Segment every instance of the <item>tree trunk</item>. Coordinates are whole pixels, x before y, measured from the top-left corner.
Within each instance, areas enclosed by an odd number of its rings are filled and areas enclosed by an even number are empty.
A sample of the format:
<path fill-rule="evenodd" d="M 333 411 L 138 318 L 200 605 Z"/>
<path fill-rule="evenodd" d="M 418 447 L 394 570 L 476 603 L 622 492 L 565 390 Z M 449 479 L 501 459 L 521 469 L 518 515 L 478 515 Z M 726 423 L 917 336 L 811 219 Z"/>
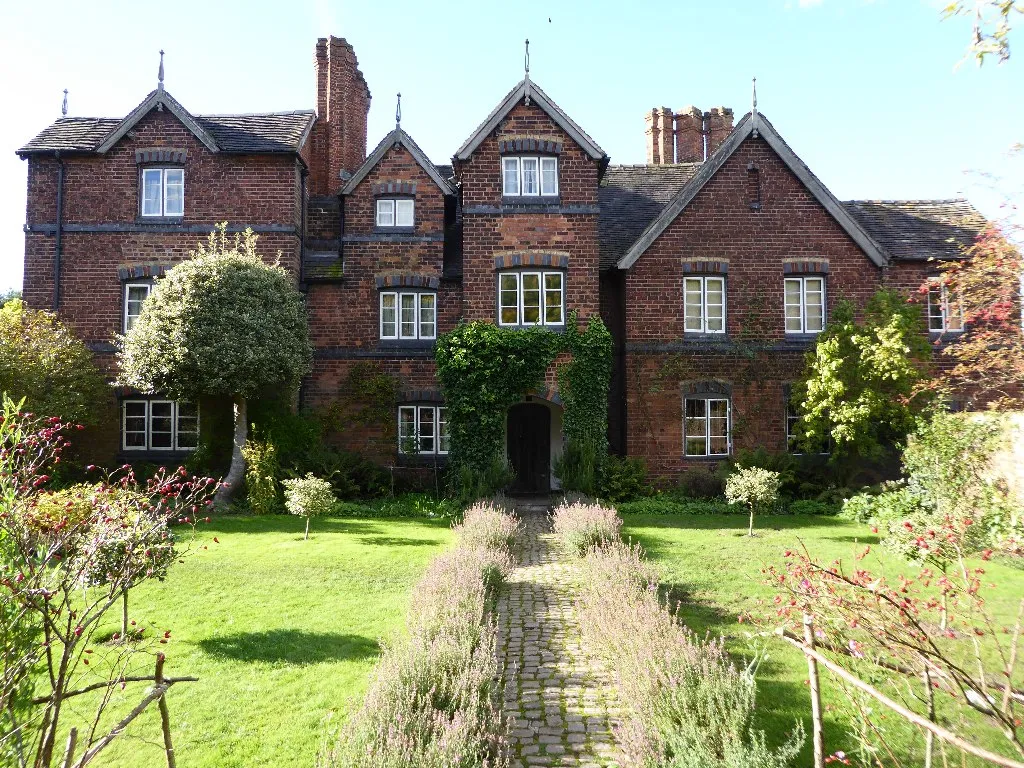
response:
<path fill-rule="evenodd" d="M 122 619 L 121 642 L 126 643 L 129 641 L 128 597 L 128 590 L 125 588 L 122 592 Z"/>
<path fill-rule="evenodd" d="M 310 521 L 310 516 L 308 515 L 306 516 L 306 520 L 305 533 L 304 540 L 308 540 L 309 529 Z"/>
<path fill-rule="evenodd" d="M 754 512 L 754 508 L 752 504 L 750 508 L 748 531 L 748 536 L 751 537 L 753 536 Z"/>
<path fill-rule="evenodd" d="M 235 492 L 244 478 L 245 462 L 242 452 L 242 448 L 246 441 L 248 428 L 247 413 L 247 400 L 242 396 L 236 396 L 233 403 L 234 417 L 234 432 L 231 464 L 229 470 L 216 494 L 216 506 L 221 507 L 229 503 L 233 498 Z"/>

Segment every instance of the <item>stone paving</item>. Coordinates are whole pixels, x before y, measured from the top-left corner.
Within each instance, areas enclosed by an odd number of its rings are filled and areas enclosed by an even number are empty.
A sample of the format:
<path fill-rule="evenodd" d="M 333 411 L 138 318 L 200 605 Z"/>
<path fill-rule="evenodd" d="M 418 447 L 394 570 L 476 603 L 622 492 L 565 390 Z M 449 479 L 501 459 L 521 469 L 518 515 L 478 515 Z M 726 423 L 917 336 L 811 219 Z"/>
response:
<path fill-rule="evenodd" d="M 582 645 L 573 599 L 572 583 L 575 565 L 559 548 L 546 513 L 520 509 L 525 531 L 521 537 L 518 565 L 499 597 L 498 612 L 499 645 L 505 665 L 504 708 L 512 723 L 512 768 L 539 766 L 571 766 L 575 768 L 609 768 L 620 764 L 612 732 L 614 720 L 614 694 L 607 674 Z"/>

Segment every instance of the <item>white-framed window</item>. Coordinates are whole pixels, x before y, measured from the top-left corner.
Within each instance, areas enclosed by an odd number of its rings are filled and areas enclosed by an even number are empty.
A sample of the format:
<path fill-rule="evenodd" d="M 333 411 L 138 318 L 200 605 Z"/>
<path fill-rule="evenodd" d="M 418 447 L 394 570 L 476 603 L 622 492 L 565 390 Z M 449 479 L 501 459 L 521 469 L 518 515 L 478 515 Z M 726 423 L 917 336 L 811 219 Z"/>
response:
<path fill-rule="evenodd" d="M 156 399 L 125 399 L 122 403 L 122 450 L 127 451 L 188 451 L 197 448 L 199 437 L 199 413 L 196 403 Z"/>
<path fill-rule="evenodd" d="M 391 199 L 377 199 L 376 204 L 376 227 L 414 227 L 414 200 L 410 198 L 393 198 Z"/>
<path fill-rule="evenodd" d="M 163 217 L 182 216 L 184 211 L 184 169 L 179 167 L 165 168 L 146 167 L 142 169 L 142 191 L 140 203 L 141 215 L 145 217 Z"/>
<path fill-rule="evenodd" d="M 447 455 L 450 441 L 445 407 L 429 405 L 403 405 L 398 408 L 398 451 L 404 454 Z"/>
<path fill-rule="evenodd" d="M 380 339 L 423 340 L 436 338 L 436 315 L 437 305 L 436 292 L 408 292 L 386 291 L 380 293 Z"/>
<path fill-rule="evenodd" d="M 964 329 L 964 324 L 962 307 L 955 293 L 951 291 L 949 287 L 937 280 L 930 282 L 928 293 L 928 327 L 930 332 L 937 333 L 961 333 Z"/>
<path fill-rule="evenodd" d="M 143 304 L 150 294 L 152 287 L 150 283 L 126 283 L 124 287 L 124 306 L 123 331 L 126 333 L 131 329 L 141 313 Z"/>
<path fill-rule="evenodd" d="M 725 456 L 730 454 L 730 402 L 728 398 L 697 395 L 684 397 L 684 447 L 686 456 Z"/>
<path fill-rule="evenodd" d="M 692 333 L 721 334 L 725 332 L 725 278 L 718 276 L 686 276 L 684 280 L 684 305 L 685 331 Z"/>
<path fill-rule="evenodd" d="M 498 285 L 499 325 L 560 325 L 565 323 L 565 298 L 564 273 L 560 271 L 499 272 Z"/>
<path fill-rule="evenodd" d="M 558 195 L 558 175 L 557 158 L 549 156 L 529 157 L 506 156 L 502 157 L 502 187 L 504 196 L 523 197 L 552 197 Z"/>
<path fill-rule="evenodd" d="M 825 325 L 825 278 L 820 276 L 785 278 L 785 332 L 795 334 L 810 334 L 822 332 Z"/>

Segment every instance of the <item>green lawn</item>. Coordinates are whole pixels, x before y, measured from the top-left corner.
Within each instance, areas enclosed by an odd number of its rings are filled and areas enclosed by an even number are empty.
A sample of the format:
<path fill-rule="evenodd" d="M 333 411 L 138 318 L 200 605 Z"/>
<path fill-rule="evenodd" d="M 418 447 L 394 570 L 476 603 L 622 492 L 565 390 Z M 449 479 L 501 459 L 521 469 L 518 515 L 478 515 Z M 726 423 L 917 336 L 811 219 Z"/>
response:
<path fill-rule="evenodd" d="M 792 516 L 764 516 L 755 521 L 755 539 L 746 537 L 746 516 L 626 516 L 622 535 L 640 543 L 651 561 L 657 564 L 673 599 L 681 599 L 680 618 L 695 631 L 725 636 L 730 652 L 747 658 L 753 654 L 749 625 L 736 621 L 741 613 L 764 615 L 772 610 L 767 603 L 775 592 L 764 583 L 761 568 L 768 564 L 781 565 L 784 551 L 804 543 L 813 556 L 828 563 L 837 558 L 852 564 L 854 554 L 863 550 L 865 544 L 877 545 L 878 539 L 867 526 L 826 517 Z M 759 688 L 758 725 L 767 731 L 770 740 L 778 743 L 799 717 L 811 725 L 806 663 L 801 653 L 779 640 L 767 639 L 762 644 L 768 654 L 758 673 Z M 987 592 L 989 609 L 1005 625 L 1012 625 L 1019 598 L 1024 592 L 1024 572 L 993 562 L 986 563 L 987 579 L 998 586 Z M 824 699 L 827 706 L 825 742 L 826 752 L 851 749 L 854 744 L 834 707 L 842 693 L 822 670 Z M 873 556 L 862 564 L 872 569 L 882 568 L 888 576 L 915 569 L 873 545 Z M 810 764 L 810 740 L 805 748 L 806 764 Z M 1004 742 L 998 737 L 985 745 L 991 747 Z"/>
<path fill-rule="evenodd" d="M 209 548 L 174 566 L 167 581 L 145 585 L 132 593 L 131 616 L 157 631 L 172 630 L 166 675 L 197 675 L 199 682 L 176 685 L 168 696 L 178 765 L 192 767 L 311 766 L 330 713 L 337 720 L 359 701 L 380 648 L 378 641 L 401 631 L 411 588 L 433 556 L 451 540 L 447 521 L 314 519 L 310 541 L 302 541 L 303 520 L 288 515 L 256 518 L 220 517 L 201 529 L 201 537 Z M 95 762 L 102 766 L 157 766 L 163 763 L 157 707 L 153 706 Z M 141 688 L 137 683 L 117 709 L 123 713 L 139 700 Z"/>

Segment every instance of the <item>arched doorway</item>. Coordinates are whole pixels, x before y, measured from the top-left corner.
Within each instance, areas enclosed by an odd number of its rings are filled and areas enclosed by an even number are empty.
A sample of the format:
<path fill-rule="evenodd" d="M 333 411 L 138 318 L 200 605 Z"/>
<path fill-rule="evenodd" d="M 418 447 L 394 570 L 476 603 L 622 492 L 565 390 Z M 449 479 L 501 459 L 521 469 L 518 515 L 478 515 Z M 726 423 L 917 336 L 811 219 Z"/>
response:
<path fill-rule="evenodd" d="M 510 490 L 514 493 L 548 493 L 551 488 L 551 411 L 545 404 L 526 402 L 510 407 L 507 420 L 507 456 L 516 476 Z"/>

